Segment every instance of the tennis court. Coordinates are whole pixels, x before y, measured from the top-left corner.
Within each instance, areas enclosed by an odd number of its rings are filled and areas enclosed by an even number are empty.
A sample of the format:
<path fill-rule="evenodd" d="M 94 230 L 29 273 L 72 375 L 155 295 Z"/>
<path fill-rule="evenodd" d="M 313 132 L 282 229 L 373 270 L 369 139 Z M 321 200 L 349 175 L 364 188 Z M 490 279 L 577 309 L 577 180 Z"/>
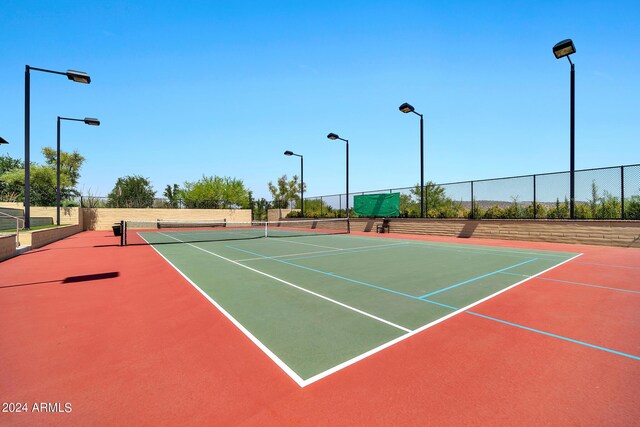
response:
<path fill-rule="evenodd" d="M 225 224 L 218 226 L 203 224 L 169 224 L 163 228 L 148 230 L 148 225 L 136 224 L 147 231 L 128 231 L 129 240 L 152 244 L 155 250 L 221 311 L 301 387 L 307 385 L 468 309 L 486 299 L 579 256 L 577 253 L 497 248 L 395 239 L 384 239 L 346 234 L 346 222 L 341 220 L 319 221 L 294 221 L 279 223 L 266 231 L 266 224 Z"/>
<path fill-rule="evenodd" d="M 18 425 L 59 424 L 71 425 L 104 424 L 255 425 L 380 424 L 497 425 L 633 425 L 640 415 L 637 394 L 640 375 L 640 253 L 637 249 L 549 243 L 376 233 L 348 230 L 343 222 L 296 224 L 185 224 L 129 222 L 124 234 L 126 246 L 110 231 L 87 231 L 0 263 L 0 395 L 15 403 L 73 410 L 66 413 L 0 413 L 0 422 Z"/>

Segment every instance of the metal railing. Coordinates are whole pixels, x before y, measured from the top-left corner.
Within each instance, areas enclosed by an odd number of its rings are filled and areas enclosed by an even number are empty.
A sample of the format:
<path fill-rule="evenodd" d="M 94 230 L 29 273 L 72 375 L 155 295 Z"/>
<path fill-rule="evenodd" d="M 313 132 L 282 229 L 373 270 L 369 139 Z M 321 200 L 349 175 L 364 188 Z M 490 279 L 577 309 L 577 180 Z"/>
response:
<path fill-rule="evenodd" d="M 13 216 L 5 213 L 4 212 L 0 212 L 1 217 L 6 217 L 11 218 L 16 220 L 16 247 L 19 247 L 20 245 L 19 237 L 20 233 L 20 229 L 24 229 L 24 220 L 18 217 Z M 22 226 L 20 226 L 20 222 L 22 222 Z"/>

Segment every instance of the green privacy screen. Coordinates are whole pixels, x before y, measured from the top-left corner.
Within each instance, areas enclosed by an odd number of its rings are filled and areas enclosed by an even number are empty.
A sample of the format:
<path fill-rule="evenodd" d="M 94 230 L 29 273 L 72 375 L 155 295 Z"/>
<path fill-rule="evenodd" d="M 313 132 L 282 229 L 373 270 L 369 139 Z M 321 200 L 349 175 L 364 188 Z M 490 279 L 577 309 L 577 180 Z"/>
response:
<path fill-rule="evenodd" d="M 399 217 L 400 213 L 400 193 L 385 193 L 383 194 L 360 195 L 354 196 L 354 211 L 357 216 L 368 217 Z"/>

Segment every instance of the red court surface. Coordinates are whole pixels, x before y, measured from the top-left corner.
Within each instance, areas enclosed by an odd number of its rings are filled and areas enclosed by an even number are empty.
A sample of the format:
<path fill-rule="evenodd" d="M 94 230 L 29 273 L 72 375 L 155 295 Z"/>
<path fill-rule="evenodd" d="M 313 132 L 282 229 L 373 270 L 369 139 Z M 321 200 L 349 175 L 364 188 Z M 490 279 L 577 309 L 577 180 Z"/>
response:
<path fill-rule="evenodd" d="M 4 408 L 26 403 L 28 412 L 0 412 L 0 425 L 487 425 L 638 425 L 640 410 L 640 249 L 489 240 L 422 237 L 426 240 L 575 252 L 583 255 L 474 307 L 471 313 L 460 314 L 302 389 L 292 380 L 149 246 L 119 247 L 117 238 L 105 232 L 86 232 L 0 263 L 0 395 Z"/>

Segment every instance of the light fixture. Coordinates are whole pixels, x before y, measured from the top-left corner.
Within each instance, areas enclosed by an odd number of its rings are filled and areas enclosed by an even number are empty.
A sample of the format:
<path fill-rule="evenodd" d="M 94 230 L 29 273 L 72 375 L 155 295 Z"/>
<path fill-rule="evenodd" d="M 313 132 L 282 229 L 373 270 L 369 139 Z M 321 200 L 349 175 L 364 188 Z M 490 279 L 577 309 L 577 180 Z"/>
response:
<path fill-rule="evenodd" d="M 338 139 L 344 141 L 346 144 L 346 205 L 347 227 L 347 233 L 350 233 L 349 208 L 349 140 L 342 138 L 338 135 L 334 133 L 329 133 L 326 137 L 331 140 L 336 140 Z"/>
<path fill-rule="evenodd" d="M 288 150 L 284 152 L 285 157 L 286 156 L 295 156 L 300 157 L 301 161 L 301 214 L 303 218 L 304 216 L 304 169 L 303 156 L 299 154 L 297 154 L 289 150 Z"/>
<path fill-rule="evenodd" d="M 403 103 L 399 108 L 400 111 L 404 113 L 414 112 L 414 107 L 407 103 Z"/>
<path fill-rule="evenodd" d="M 575 67 L 569 56 L 577 51 L 571 39 L 566 39 L 556 44 L 553 48 L 553 52 L 556 58 L 558 59 L 566 56 L 571 66 L 570 77 L 570 219 L 575 219 Z"/>
<path fill-rule="evenodd" d="M 420 218 L 424 218 L 425 216 L 426 207 L 424 197 L 424 131 L 423 114 L 416 112 L 413 106 L 405 102 L 399 106 L 399 110 L 404 113 L 408 113 L 412 112 L 420 117 Z"/>
<path fill-rule="evenodd" d="M 567 39 L 557 43 L 553 48 L 553 52 L 556 58 L 559 59 L 565 56 L 571 55 L 576 52 L 576 50 L 572 40 L 571 39 Z"/>
<path fill-rule="evenodd" d="M 53 74 L 64 75 L 70 80 L 80 83 L 88 84 L 92 81 L 90 77 L 87 73 L 80 71 L 68 70 L 65 72 L 33 67 L 26 65 L 25 68 L 25 152 L 24 162 L 25 168 L 24 193 L 24 227 L 29 230 L 30 226 L 30 173 L 30 74 L 31 70 L 39 71 Z"/>
<path fill-rule="evenodd" d="M 56 176 L 57 182 L 56 186 L 57 204 L 56 202 L 57 219 L 56 223 L 59 227 L 60 223 L 61 193 L 60 186 L 60 160 L 61 156 L 60 141 L 60 126 L 61 120 L 84 122 L 85 124 L 93 126 L 100 126 L 100 121 L 95 118 L 86 118 L 82 119 L 62 117 L 58 116 L 57 119 L 57 133 L 56 166 Z"/>

